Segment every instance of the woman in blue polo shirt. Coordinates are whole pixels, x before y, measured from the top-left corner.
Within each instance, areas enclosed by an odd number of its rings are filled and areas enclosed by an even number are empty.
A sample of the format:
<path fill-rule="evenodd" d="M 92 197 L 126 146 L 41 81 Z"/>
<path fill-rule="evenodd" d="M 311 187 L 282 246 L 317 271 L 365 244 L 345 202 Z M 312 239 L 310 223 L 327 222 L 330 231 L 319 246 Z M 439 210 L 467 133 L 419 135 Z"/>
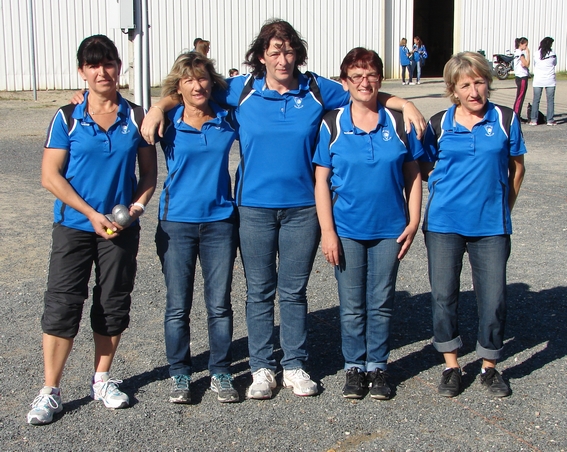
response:
<path fill-rule="evenodd" d="M 140 135 L 136 118 L 141 122 L 144 112 L 142 108 L 123 99 L 117 91 L 121 62 L 115 45 L 107 36 L 97 35 L 85 39 L 79 47 L 77 54 L 79 73 L 90 89 L 81 104 L 65 106 L 58 110 L 49 128 L 42 161 L 42 185 L 56 196 L 48 281 L 42 318 L 45 385 L 36 398 L 27 417 L 28 423 L 36 425 L 51 423 L 54 415 L 62 410 L 60 384 L 64 366 L 79 328 L 84 301 L 88 296 L 88 285 L 93 262 L 96 268 L 92 300 L 91 319 L 95 350 L 95 372 L 92 380 L 91 395 L 95 400 L 101 400 L 108 408 L 123 408 L 129 405 L 128 396 L 116 388 L 121 381 L 109 378 L 109 371 L 122 333 L 128 326 L 132 291 L 135 277 L 140 228 L 137 219 L 143 212 L 155 189 L 157 170 L 155 147 L 147 144 Z M 106 217 L 118 203 L 129 206 L 130 221 L 122 226 Z M 136 179 L 136 160 L 141 178 Z"/>
<path fill-rule="evenodd" d="M 165 319 L 164 323 L 166 352 L 172 384 L 169 401 L 173 403 L 191 403 L 190 385 L 192 366 L 190 343 L 190 313 L 192 308 L 196 263 L 199 258 L 204 280 L 204 299 L 207 311 L 210 354 L 209 369 L 211 376 L 211 387 L 220 402 L 238 402 L 238 392 L 234 389 L 230 372 L 233 317 L 230 294 L 237 241 L 236 211 L 228 168 L 229 153 L 236 136 L 235 128 L 227 121 L 228 112 L 210 100 L 213 89 L 225 89 L 225 79 L 215 71 L 212 61 L 198 51 L 180 54 L 163 84 L 162 93 L 166 96 L 173 96 L 180 102 L 167 113 L 167 126 L 163 137 L 160 141 L 165 156 L 168 172 L 160 199 L 158 228 L 156 234 L 157 252 L 160 258 L 167 288 Z"/>
<path fill-rule="evenodd" d="M 458 327 L 458 305 L 463 254 L 468 252 L 478 307 L 479 321 L 476 351 L 482 362 L 480 384 L 491 396 L 504 397 L 511 391 L 494 365 L 502 355 L 506 314 L 506 264 L 510 253 L 511 213 L 523 180 L 525 147 L 518 116 L 509 108 L 495 105 L 488 100 L 492 79 L 491 71 L 485 58 L 475 52 L 463 52 L 453 56 L 444 67 L 446 94 L 455 105 L 431 117 L 424 140 L 424 156 L 420 159 L 423 179 L 428 180 L 429 198 L 423 222 L 431 287 L 434 338 L 433 347 L 444 355 L 445 365 L 438 391 L 441 396 L 452 397 L 458 395 L 461 387 L 461 371 L 457 357 L 458 350 L 462 345 Z"/>
<path fill-rule="evenodd" d="M 290 24 L 277 18 L 266 23 L 252 43 L 246 57 L 246 62 L 251 68 L 252 74 L 227 79 L 228 89 L 214 92 L 214 96 L 221 104 L 233 107 L 239 128 L 241 160 L 236 178 L 236 201 L 239 213 L 240 250 L 247 281 L 246 310 L 250 359 L 253 381 L 247 392 L 247 398 L 269 399 L 276 384 L 277 363 L 274 354 L 274 309 L 276 293 L 279 292 L 280 324 L 280 342 L 283 352 L 283 384 L 299 396 L 311 396 L 318 392 L 317 385 L 305 370 L 307 362 L 307 285 L 320 237 L 314 197 L 312 156 L 321 119 L 325 111 L 347 104 L 349 96 L 338 83 L 314 74 L 301 73 L 299 69 L 307 60 L 306 44 Z M 161 108 L 170 109 L 178 102 L 167 96 L 152 109 L 141 131 L 151 141 L 161 118 Z M 382 101 L 392 107 L 402 108 L 406 101 L 380 93 Z M 420 125 L 420 114 L 410 102 L 406 111 Z"/>
<path fill-rule="evenodd" d="M 315 155 L 315 195 L 317 211 L 322 233 L 321 244 L 326 260 L 334 266 L 339 291 L 342 347 L 345 362 L 346 380 L 342 395 L 347 398 L 362 398 L 369 383 L 371 398 L 388 399 L 392 393 L 385 373 L 390 349 L 389 344 L 390 322 L 395 296 L 395 285 L 399 263 L 409 249 L 419 226 L 421 210 L 421 177 L 416 159 L 422 154 L 422 147 L 413 130 L 408 134 L 404 130 L 401 114 L 384 108 L 377 99 L 383 76 L 383 64 L 376 52 L 362 48 L 355 48 L 346 55 L 341 65 L 340 78 L 345 91 L 349 92 L 351 100 L 349 105 L 326 114 L 323 119 Z"/>

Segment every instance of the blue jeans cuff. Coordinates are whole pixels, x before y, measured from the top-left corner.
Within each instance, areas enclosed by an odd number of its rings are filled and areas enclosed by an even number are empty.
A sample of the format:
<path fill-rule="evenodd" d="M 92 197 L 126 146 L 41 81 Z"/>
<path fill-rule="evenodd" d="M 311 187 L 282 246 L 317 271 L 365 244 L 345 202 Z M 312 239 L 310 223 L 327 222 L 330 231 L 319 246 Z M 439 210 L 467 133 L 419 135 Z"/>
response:
<path fill-rule="evenodd" d="M 366 372 L 366 368 L 364 365 L 348 363 L 345 363 L 344 369 L 345 371 L 354 367 L 358 368 L 360 371 L 365 372 Z"/>
<path fill-rule="evenodd" d="M 476 348 L 476 352 L 479 357 L 484 359 L 491 360 L 498 360 L 502 357 L 503 351 L 503 347 L 497 350 L 490 350 L 483 347 L 477 342 Z"/>
<path fill-rule="evenodd" d="M 445 353 L 452 352 L 462 347 L 463 345 L 460 335 L 450 341 L 444 342 L 436 342 L 434 338 L 432 343 L 434 347 L 437 351 L 441 353 Z"/>

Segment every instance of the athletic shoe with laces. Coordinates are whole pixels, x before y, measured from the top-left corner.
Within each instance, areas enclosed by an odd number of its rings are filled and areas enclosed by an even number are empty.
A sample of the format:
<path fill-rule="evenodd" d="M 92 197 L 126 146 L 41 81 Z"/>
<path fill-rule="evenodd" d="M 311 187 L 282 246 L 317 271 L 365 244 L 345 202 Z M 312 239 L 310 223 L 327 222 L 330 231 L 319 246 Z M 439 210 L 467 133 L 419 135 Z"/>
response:
<path fill-rule="evenodd" d="M 555 121 L 548 121 L 547 124 L 547 126 L 557 126 L 557 122 Z"/>
<path fill-rule="evenodd" d="M 221 403 L 239 402 L 239 395 L 237 391 L 233 385 L 233 377 L 229 374 L 214 374 L 211 378 L 211 383 L 210 388 L 212 391 L 217 393 L 217 398 Z"/>
<path fill-rule="evenodd" d="M 481 373 L 480 378 L 480 382 L 483 388 L 486 389 L 489 394 L 495 397 L 505 397 L 510 395 L 510 389 L 503 379 L 500 373 L 496 369 L 492 367 L 486 368 L 484 373 Z"/>
<path fill-rule="evenodd" d="M 274 371 L 266 368 L 262 368 L 252 373 L 253 381 L 247 392 L 247 397 L 250 399 L 269 399 L 272 395 L 272 389 L 276 389 L 277 385 Z"/>
<path fill-rule="evenodd" d="M 387 378 L 387 373 L 379 369 L 375 370 L 367 373 L 367 380 L 369 387 L 369 393 L 372 399 L 386 400 L 390 399 L 392 390 L 388 383 Z"/>
<path fill-rule="evenodd" d="M 169 397 L 169 403 L 187 404 L 191 403 L 190 385 L 191 379 L 190 375 L 176 375 L 171 377 L 172 382 L 172 386 Z"/>
<path fill-rule="evenodd" d="M 454 397 L 458 395 L 460 391 L 461 383 L 461 368 L 448 368 L 443 371 L 441 381 L 438 387 L 438 392 L 441 396 L 448 397 Z"/>
<path fill-rule="evenodd" d="M 27 413 L 27 423 L 34 425 L 42 425 L 52 423 L 54 414 L 61 412 L 63 408 L 60 394 L 53 394 L 51 387 L 45 386 L 47 387 L 42 388 L 38 396 L 34 400 L 31 405 L 32 409 Z"/>
<path fill-rule="evenodd" d="M 103 377 L 103 379 L 93 383 L 91 387 L 91 397 L 95 400 L 101 400 L 107 408 L 116 409 L 125 408 L 129 406 L 129 399 L 127 395 L 119 390 L 118 386 L 123 380 L 115 380 L 108 377 Z"/>
<path fill-rule="evenodd" d="M 346 372 L 346 382 L 343 388 L 343 397 L 346 398 L 360 399 L 364 396 L 366 389 L 366 377 L 364 372 L 357 367 L 351 367 Z"/>
<path fill-rule="evenodd" d="M 303 369 L 297 368 L 299 369 L 284 369 L 283 374 L 283 386 L 287 388 L 292 388 L 295 395 L 300 396 L 311 396 L 318 393 L 318 388 L 316 383 L 312 381 L 308 373 L 306 373 Z"/>
<path fill-rule="evenodd" d="M 538 121 L 531 121 L 527 124 L 530 126 L 536 126 L 538 125 L 537 122 Z"/>

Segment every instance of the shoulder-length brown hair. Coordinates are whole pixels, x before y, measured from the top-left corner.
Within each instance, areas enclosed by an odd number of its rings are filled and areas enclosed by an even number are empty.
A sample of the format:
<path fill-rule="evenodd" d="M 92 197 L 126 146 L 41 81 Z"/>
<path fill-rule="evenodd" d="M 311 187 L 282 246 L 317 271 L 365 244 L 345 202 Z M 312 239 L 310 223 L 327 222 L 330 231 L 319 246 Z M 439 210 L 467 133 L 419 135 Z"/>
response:
<path fill-rule="evenodd" d="M 265 65 L 261 63 L 260 58 L 263 58 L 265 51 L 269 48 L 270 42 L 274 38 L 285 42 L 289 42 L 291 47 L 296 51 L 296 58 L 294 72 L 295 77 L 299 76 L 299 71 L 298 67 L 304 65 L 307 60 L 307 45 L 306 41 L 302 39 L 298 32 L 286 21 L 279 19 L 271 19 L 263 25 L 258 35 L 251 44 L 246 54 L 244 63 L 252 68 L 252 73 L 255 77 L 259 76 L 265 72 Z"/>

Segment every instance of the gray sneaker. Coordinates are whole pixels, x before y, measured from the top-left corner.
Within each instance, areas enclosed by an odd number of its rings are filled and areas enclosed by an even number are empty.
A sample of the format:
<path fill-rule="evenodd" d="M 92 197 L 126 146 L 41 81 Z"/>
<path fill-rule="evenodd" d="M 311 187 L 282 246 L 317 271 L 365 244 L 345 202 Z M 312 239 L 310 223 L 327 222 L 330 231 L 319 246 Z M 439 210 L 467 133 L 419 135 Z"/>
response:
<path fill-rule="evenodd" d="M 217 398 L 221 403 L 239 402 L 239 395 L 237 391 L 233 385 L 233 377 L 229 374 L 214 374 L 211 378 L 211 384 L 210 388 L 212 391 L 217 393 Z"/>
<path fill-rule="evenodd" d="M 247 397 L 250 399 L 269 399 L 272 395 L 272 389 L 276 389 L 277 384 L 274 371 L 266 368 L 262 368 L 252 373 L 253 381 L 247 392 Z"/>
<path fill-rule="evenodd" d="M 107 408 L 116 409 L 125 408 L 129 406 L 129 397 L 124 393 L 118 389 L 118 384 L 122 383 L 122 380 L 116 380 L 106 377 L 107 378 L 93 383 L 91 387 L 91 397 L 95 400 L 101 400 Z"/>
<path fill-rule="evenodd" d="M 34 425 L 42 425 L 52 423 L 54 414 L 61 412 L 63 408 L 62 403 L 61 396 L 56 394 L 52 394 L 52 388 L 47 386 L 41 389 L 39 395 L 34 400 L 31 405 L 32 408 L 27 415 L 27 423 Z"/>
<path fill-rule="evenodd" d="M 169 401 L 170 403 L 187 404 L 191 403 L 190 385 L 191 379 L 191 375 L 176 375 L 171 377 L 172 383 L 172 388 L 170 392 Z"/>

